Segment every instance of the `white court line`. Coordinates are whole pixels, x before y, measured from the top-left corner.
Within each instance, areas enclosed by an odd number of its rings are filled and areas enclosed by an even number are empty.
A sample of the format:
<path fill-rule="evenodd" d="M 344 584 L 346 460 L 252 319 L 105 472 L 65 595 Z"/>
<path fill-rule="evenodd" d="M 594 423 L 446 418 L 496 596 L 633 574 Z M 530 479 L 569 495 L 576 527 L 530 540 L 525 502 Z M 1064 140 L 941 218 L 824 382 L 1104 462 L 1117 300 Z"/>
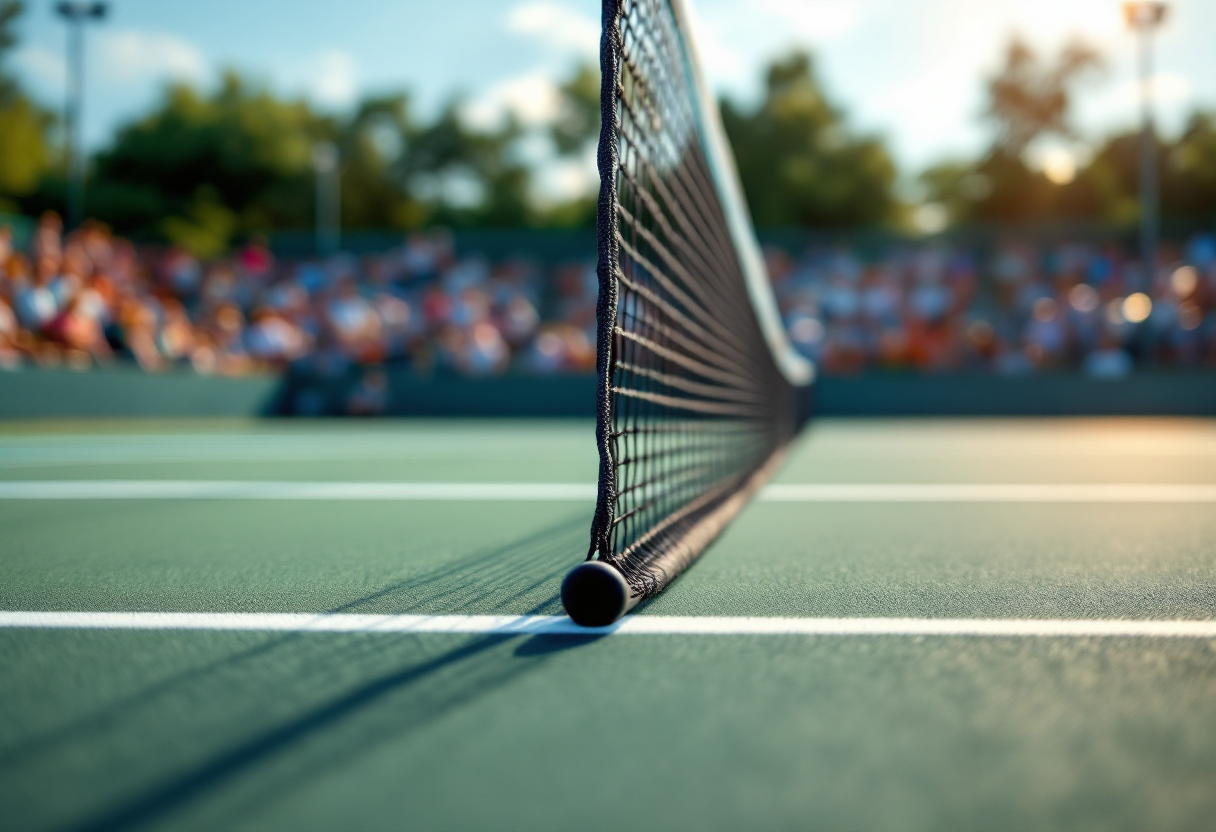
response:
<path fill-rule="evenodd" d="M 59 499 L 223 499 L 246 500 L 327 500 L 532 501 L 595 501 L 596 485 L 577 483 L 382 483 L 348 482 L 184 481 L 100 481 L 48 481 L 0 482 L 0 499 L 54 500 Z"/>
<path fill-rule="evenodd" d="M 42 612 L 0 611 L 0 628 L 109 629 L 292 632 L 436 633 L 459 634 L 525 635 L 619 634 L 626 635 L 867 635 L 1019 637 L 1163 637 L 1216 638 L 1216 620 L 1033 619 L 824 618 L 628 616 L 608 627 L 581 628 L 564 616 L 394 615 L 242 613 L 84 612 Z"/>
<path fill-rule="evenodd" d="M 1077 502 L 1081 503 L 1176 502 L 1208 503 L 1216 501 L 1216 484 L 1138 484 L 1134 483 L 1020 484 L 779 484 L 767 486 L 757 498 L 767 502 Z"/>
<path fill-rule="evenodd" d="M 455 501 L 594 501 L 597 487 L 588 483 L 387 483 L 359 482 L 182 481 L 88 480 L 0 482 L 0 500 L 124 499 L 330 500 Z M 944 503 L 1216 503 L 1216 484 L 1113 484 L 1091 483 L 1087 484 L 779 484 L 766 486 L 757 497 L 763 502 Z"/>

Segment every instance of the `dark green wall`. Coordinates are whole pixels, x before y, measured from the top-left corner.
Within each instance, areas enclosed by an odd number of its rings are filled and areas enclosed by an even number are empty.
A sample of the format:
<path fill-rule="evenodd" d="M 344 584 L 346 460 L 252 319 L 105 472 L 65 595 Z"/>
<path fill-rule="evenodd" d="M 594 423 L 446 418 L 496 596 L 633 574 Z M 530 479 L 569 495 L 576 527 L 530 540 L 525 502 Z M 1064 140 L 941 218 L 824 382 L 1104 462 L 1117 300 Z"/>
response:
<path fill-rule="evenodd" d="M 1019 378 L 984 376 L 866 376 L 822 379 L 812 392 L 814 415 L 831 416 L 1071 416 L 1126 415 L 1216 416 L 1216 372 L 1145 374 L 1105 381 L 1070 375 L 1031 376 Z M 332 404 L 327 415 L 340 415 L 348 392 L 359 376 L 322 380 L 272 377 L 238 378 L 207 377 L 185 372 L 151 376 L 131 367 L 85 372 L 31 369 L 0 372 L 0 419 L 151 416 L 230 416 L 289 415 L 293 398 L 306 389 L 322 392 Z M 590 376 L 516 377 L 476 380 L 457 377 L 420 377 L 408 372 L 389 371 L 387 400 L 389 416 L 529 416 L 594 417 L 595 381 Z"/>
<path fill-rule="evenodd" d="M 0 419 L 107 417 L 247 416 L 268 415 L 276 410 L 281 381 L 278 377 L 228 378 L 201 376 L 192 372 L 149 374 L 132 367 L 80 372 L 37 369 L 0 371 Z"/>

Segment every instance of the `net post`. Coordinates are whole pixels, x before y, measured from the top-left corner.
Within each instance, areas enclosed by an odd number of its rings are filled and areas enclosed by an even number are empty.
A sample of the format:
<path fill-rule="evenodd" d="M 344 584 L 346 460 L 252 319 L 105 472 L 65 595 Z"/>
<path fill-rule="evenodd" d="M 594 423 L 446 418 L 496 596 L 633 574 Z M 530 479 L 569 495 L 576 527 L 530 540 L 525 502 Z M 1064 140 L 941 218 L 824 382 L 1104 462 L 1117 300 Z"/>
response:
<path fill-rule="evenodd" d="M 561 600 L 570 618 L 577 624 L 588 627 L 600 627 L 612 624 L 636 604 L 637 600 L 622 573 L 604 561 L 588 560 L 571 570 L 564 579 L 561 588 Z"/>

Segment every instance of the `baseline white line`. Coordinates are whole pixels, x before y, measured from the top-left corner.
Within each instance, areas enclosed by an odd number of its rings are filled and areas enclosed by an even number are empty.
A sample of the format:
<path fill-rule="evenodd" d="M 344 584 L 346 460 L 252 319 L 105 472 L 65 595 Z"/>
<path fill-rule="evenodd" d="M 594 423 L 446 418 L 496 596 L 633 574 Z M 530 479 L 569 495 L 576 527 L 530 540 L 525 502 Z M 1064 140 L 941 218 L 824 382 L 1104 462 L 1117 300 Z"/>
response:
<path fill-rule="evenodd" d="M 1205 503 L 1216 502 L 1216 484 L 1116 483 L 1044 484 L 1038 483 L 997 484 L 778 484 L 766 486 L 757 499 L 768 502 L 1048 502 L 1117 503 L 1163 502 Z"/>
<path fill-rule="evenodd" d="M 597 487 L 593 484 L 569 483 L 407 483 L 220 481 L 99 481 L 46 481 L 0 482 L 0 499 L 20 500 L 93 499 L 221 499 L 244 500 L 340 500 L 521 501 L 595 501 Z"/>
<path fill-rule="evenodd" d="M 600 634 L 643 635 L 817 635 L 840 636 L 863 635 L 1002 637 L 1151 637 L 1216 638 L 1216 620 L 1035 619 L 820 618 L 628 616 L 610 627 L 581 628 L 564 616 L 396 615 L 246 613 L 72 612 L 0 611 L 0 628 L 18 628 L 297 632 L 430 633 L 503 635 L 577 635 Z"/>
<path fill-rule="evenodd" d="M 330 500 L 459 501 L 594 501 L 596 485 L 587 483 L 426 483 L 220 481 L 84 480 L 80 481 L 0 481 L 0 500 L 126 499 Z M 1216 484 L 1127 483 L 1035 484 L 919 484 L 770 484 L 759 493 L 758 501 L 782 503 L 884 502 L 889 503 L 1216 503 Z"/>

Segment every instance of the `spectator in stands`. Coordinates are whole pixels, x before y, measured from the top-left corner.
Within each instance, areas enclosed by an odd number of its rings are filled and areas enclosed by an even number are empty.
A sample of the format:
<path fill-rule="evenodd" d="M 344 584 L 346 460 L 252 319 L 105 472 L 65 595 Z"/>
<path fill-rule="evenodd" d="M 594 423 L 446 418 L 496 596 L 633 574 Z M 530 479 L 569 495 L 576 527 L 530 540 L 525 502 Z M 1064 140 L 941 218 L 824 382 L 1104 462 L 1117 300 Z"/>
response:
<path fill-rule="evenodd" d="M 24 242 L 15 240 L 11 229 L 0 228 L 0 367 L 63 363 L 78 367 L 129 359 L 150 372 L 187 364 L 199 372 L 236 374 L 289 367 L 322 380 L 358 377 L 358 395 L 328 399 L 322 385 L 309 389 L 309 412 L 375 412 L 385 393 L 373 368 L 387 362 L 425 372 L 449 372 L 480 376 L 516 371 L 541 374 L 591 372 L 595 364 L 597 278 L 590 262 L 560 264 L 547 271 L 526 260 L 457 255 L 451 235 L 439 232 L 410 234 L 400 247 L 381 254 L 288 262 L 276 261 L 264 239 L 254 239 L 230 257 L 201 262 L 183 249 L 141 251 L 95 222 L 65 235 L 58 215 L 47 213 Z M 1204 233 L 1163 249 L 1152 279 L 1143 276 L 1132 254 L 1114 243 L 1066 242 L 1057 246 L 1034 246 L 1023 240 L 1004 240 L 988 253 L 942 243 L 892 245 L 883 251 L 814 246 L 802 252 L 765 252 L 781 314 L 795 348 L 817 361 L 826 373 L 883 371 L 1028 373 L 1075 369 L 1099 376 L 1119 376 L 1142 366 L 1216 366 L 1216 235 Z"/>

